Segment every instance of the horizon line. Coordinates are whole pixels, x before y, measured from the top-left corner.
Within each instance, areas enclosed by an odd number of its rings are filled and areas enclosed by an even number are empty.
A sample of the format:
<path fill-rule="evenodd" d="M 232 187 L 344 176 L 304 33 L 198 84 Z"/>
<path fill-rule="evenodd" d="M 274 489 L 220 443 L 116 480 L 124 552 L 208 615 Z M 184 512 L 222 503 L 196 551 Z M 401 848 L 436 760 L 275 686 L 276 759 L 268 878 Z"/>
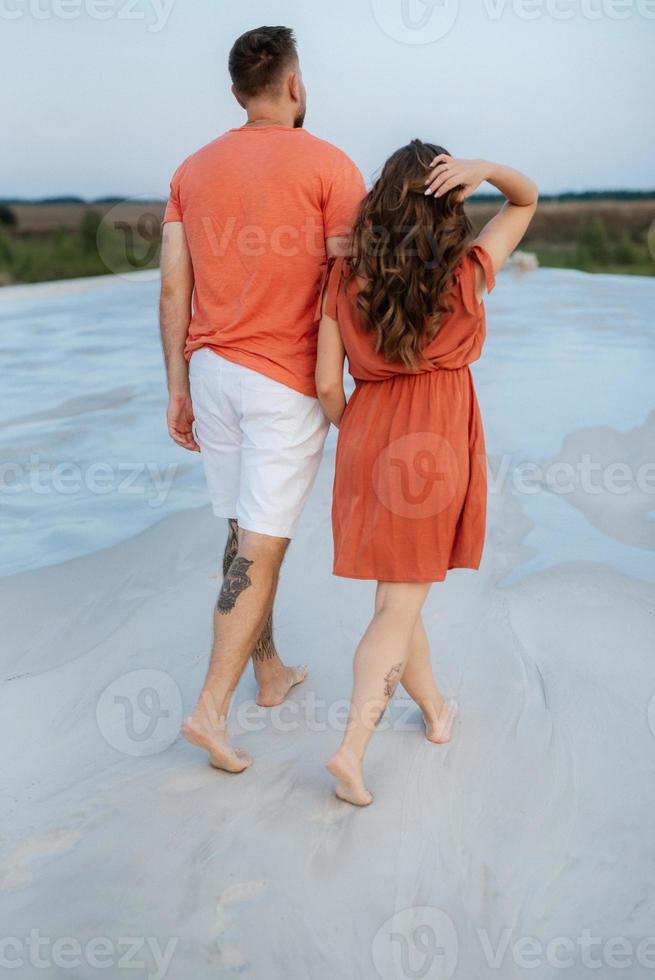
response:
<path fill-rule="evenodd" d="M 14 205 L 82 204 L 156 203 L 165 204 L 168 200 L 167 196 L 157 197 L 141 195 L 124 196 L 116 194 L 108 194 L 91 197 L 84 197 L 74 194 L 59 194 L 34 197 L 0 197 L 0 204 L 9 206 Z M 611 188 L 600 190 L 585 190 L 579 191 L 567 190 L 551 192 L 543 192 L 539 194 L 539 200 L 558 200 L 582 198 L 586 199 L 641 198 L 655 198 L 655 188 L 643 189 Z M 504 196 L 499 192 L 489 192 L 485 192 L 471 195 L 467 200 L 471 202 L 482 202 L 500 199 Z"/>

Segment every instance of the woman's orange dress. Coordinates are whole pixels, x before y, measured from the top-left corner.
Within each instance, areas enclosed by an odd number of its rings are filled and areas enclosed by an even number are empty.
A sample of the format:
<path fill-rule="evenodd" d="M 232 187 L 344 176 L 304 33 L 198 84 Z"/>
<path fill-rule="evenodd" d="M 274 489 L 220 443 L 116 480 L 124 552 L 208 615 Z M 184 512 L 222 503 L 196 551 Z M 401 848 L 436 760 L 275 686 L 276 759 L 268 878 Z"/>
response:
<path fill-rule="evenodd" d="M 479 568 L 485 537 L 487 485 L 484 433 L 469 365 L 480 357 L 485 337 L 485 311 L 476 296 L 476 263 L 483 267 L 489 292 L 495 283 L 492 261 L 484 249 L 476 244 L 465 254 L 455 274 L 455 283 L 447 301 L 452 311 L 443 315 L 439 333 L 426 348 L 421 369 L 412 371 L 400 363 L 391 363 L 375 350 L 375 334 L 363 330 L 356 304 L 357 284 L 345 259 L 331 259 L 320 296 L 327 313 L 338 322 L 356 389 L 347 406 L 339 431 L 333 499 L 334 574 L 342 577 L 393 582 L 442 582 L 450 568 Z"/>

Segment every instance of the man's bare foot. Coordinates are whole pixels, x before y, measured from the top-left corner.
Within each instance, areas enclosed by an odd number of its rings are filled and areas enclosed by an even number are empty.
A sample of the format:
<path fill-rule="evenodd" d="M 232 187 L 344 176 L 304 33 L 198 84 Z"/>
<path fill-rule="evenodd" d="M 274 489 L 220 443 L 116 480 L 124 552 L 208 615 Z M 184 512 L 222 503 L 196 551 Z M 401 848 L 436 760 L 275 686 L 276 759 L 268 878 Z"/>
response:
<path fill-rule="evenodd" d="M 199 706 L 189 718 L 183 724 L 181 733 L 186 740 L 208 752 L 210 764 L 214 767 L 232 773 L 240 773 L 252 765 L 252 758 L 248 753 L 236 749 L 230 744 L 227 732 L 214 731 L 203 716 L 203 709 Z"/>
<path fill-rule="evenodd" d="M 284 667 L 265 679 L 260 681 L 260 685 L 257 697 L 257 704 L 262 707 L 270 708 L 278 706 L 284 702 L 292 688 L 304 682 L 308 675 L 308 669 L 305 665 L 298 667 Z"/>
<path fill-rule="evenodd" d="M 362 763 L 348 749 L 342 746 L 331 758 L 325 767 L 336 780 L 336 787 L 335 791 L 338 798 L 357 806 L 364 807 L 373 802 L 373 796 L 366 788 L 363 780 Z"/>
<path fill-rule="evenodd" d="M 458 713 L 458 704 L 454 699 L 445 703 L 438 717 L 434 720 L 425 719 L 426 729 L 426 737 L 428 741 L 437 744 L 444 744 L 450 741 L 454 721 Z"/>

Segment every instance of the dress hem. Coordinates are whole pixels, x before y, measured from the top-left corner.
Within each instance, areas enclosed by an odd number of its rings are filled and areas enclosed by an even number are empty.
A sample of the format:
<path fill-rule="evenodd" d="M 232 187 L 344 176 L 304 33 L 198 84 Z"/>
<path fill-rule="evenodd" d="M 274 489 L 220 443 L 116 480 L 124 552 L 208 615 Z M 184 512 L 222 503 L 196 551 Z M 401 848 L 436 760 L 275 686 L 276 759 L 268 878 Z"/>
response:
<path fill-rule="evenodd" d="M 437 576 L 431 575 L 416 577 L 394 577 L 365 574 L 355 574 L 339 571 L 334 567 L 332 572 L 333 576 L 348 579 L 387 582 L 396 584 L 431 583 L 439 583 L 445 581 L 449 571 L 460 569 L 465 569 L 475 571 L 479 570 L 480 564 L 465 563 L 449 565 L 448 568 Z"/>

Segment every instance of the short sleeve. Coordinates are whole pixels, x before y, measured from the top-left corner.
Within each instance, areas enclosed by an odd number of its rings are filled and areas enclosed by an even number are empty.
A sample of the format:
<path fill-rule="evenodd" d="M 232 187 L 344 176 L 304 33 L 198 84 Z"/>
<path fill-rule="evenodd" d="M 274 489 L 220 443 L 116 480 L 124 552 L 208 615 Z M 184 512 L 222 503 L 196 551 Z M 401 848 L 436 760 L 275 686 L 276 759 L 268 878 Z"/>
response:
<path fill-rule="evenodd" d="M 472 315 L 478 316 L 481 306 L 477 294 L 477 268 L 481 267 L 484 273 L 486 289 L 490 292 L 494 288 L 495 278 L 492 261 L 486 250 L 480 244 L 475 244 L 464 255 L 456 273 L 456 279 L 459 285 L 459 290 L 464 307 Z"/>
<path fill-rule="evenodd" d="M 340 154 L 332 172 L 325 194 L 323 205 L 323 214 L 325 237 L 343 237 L 350 234 L 354 226 L 360 205 L 366 193 L 366 187 L 362 174 L 354 163 L 344 154 Z"/>
<path fill-rule="evenodd" d="M 333 319 L 337 320 L 337 300 L 344 267 L 344 259 L 340 257 L 330 257 L 324 269 L 320 284 L 314 322 L 319 322 L 324 312 Z"/>
<path fill-rule="evenodd" d="M 181 165 L 175 172 L 171 181 L 169 196 L 162 223 L 173 222 L 179 222 L 183 220 L 182 206 L 180 199 L 180 184 L 184 165 Z"/>
<path fill-rule="evenodd" d="M 494 289 L 496 280 L 492 261 L 487 251 L 479 244 L 475 244 L 472 248 L 469 253 L 482 268 L 484 273 L 487 292 L 491 292 Z"/>

